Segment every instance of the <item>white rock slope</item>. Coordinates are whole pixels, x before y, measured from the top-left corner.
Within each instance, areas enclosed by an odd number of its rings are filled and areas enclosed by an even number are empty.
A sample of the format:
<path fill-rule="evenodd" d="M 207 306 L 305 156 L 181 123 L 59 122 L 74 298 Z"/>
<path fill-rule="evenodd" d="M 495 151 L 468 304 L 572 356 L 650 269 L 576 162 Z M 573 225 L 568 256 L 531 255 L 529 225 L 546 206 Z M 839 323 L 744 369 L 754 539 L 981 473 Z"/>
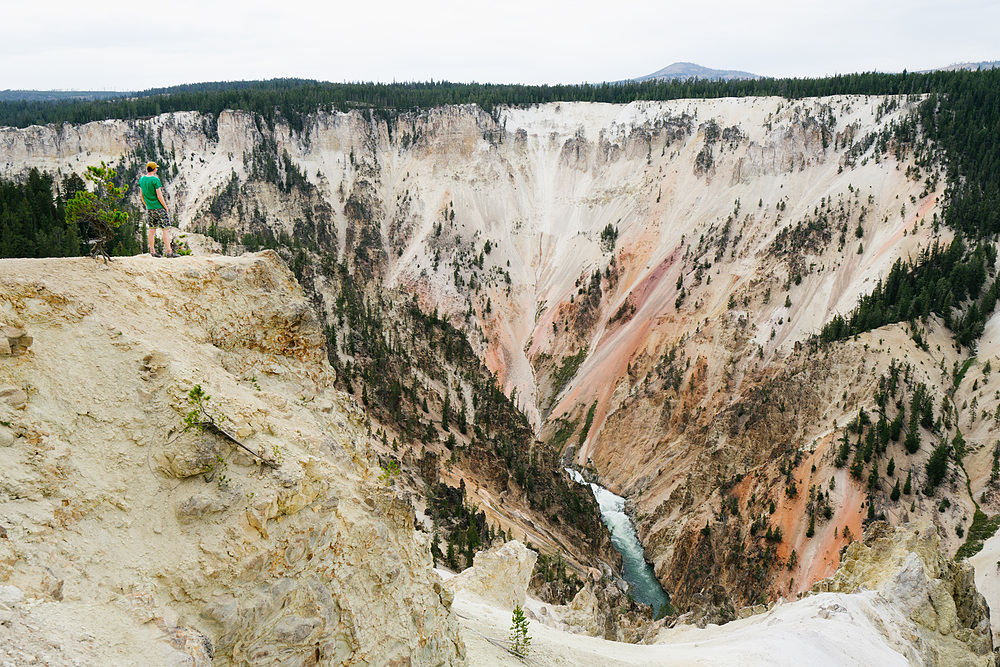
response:
<path fill-rule="evenodd" d="M 985 666 L 995 664 L 985 602 L 972 585 L 972 568 L 941 556 L 937 537 L 929 526 L 892 529 L 885 524 L 875 524 L 862 541 L 852 544 L 837 575 L 817 585 L 817 593 L 791 603 L 780 601 L 769 609 L 723 626 L 654 628 L 647 633 L 645 645 L 616 643 L 564 631 L 569 610 L 545 605 L 529 597 L 526 604 L 534 619 L 529 625 L 531 664 L 545 667 L 559 665 L 616 667 L 666 665 L 896 665 Z M 470 665 L 518 665 L 522 663 L 502 647 L 511 623 L 509 606 L 490 602 L 490 593 L 457 586 L 455 605 L 469 649 Z M 491 564 L 498 572 L 516 568 L 516 561 L 497 550 L 481 564 Z M 478 574 L 479 581 L 499 581 L 484 570 Z"/>

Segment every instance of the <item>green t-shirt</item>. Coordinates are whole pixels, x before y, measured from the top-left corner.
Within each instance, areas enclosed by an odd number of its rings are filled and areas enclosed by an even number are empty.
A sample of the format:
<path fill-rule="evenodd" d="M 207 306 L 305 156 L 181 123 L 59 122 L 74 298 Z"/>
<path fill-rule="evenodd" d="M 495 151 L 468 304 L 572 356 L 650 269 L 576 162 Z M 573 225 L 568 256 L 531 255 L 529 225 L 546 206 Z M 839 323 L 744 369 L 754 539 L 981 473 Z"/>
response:
<path fill-rule="evenodd" d="M 160 180 L 157 176 L 147 176 L 140 177 L 139 185 L 147 210 L 162 209 L 163 207 L 156 195 L 156 190 L 162 188 L 162 184 Z"/>

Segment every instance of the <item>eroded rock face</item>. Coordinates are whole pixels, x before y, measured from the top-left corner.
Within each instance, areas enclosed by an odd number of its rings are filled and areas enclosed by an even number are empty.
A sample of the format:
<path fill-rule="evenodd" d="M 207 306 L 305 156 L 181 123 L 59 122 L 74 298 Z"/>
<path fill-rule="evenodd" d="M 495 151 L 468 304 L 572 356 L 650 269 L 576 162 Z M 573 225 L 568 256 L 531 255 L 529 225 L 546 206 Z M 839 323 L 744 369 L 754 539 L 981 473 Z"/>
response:
<path fill-rule="evenodd" d="M 976 590 L 973 567 L 966 561 L 956 562 L 941 554 L 938 533 L 930 524 L 892 528 L 887 523 L 875 522 L 866 532 L 864 538 L 847 547 L 840 567 L 834 575 L 813 585 L 813 592 L 837 592 L 852 593 L 862 589 L 877 590 L 914 623 L 923 642 L 913 642 L 924 664 L 957 665 L 994 665 L 989 609 L 983 596 Z"/>
<path fill-rule="evenodd" d="M 916 109 L 920 97 L 846 96 L 789 101 L 783 98 L 641 101 L 626 105 L 559 103 L 485 111 L 469 104 L 401 114 L 387 124 L 362 111 L 312 114 L 300 132 L 279 121 L 264 137 L 250 113 L 171 113 L 144 120 L 0 130 L 5 159 L 0 174 L 13 178 L 34 167 L 52 172 L 126 158 L 147 135 L 198 159 L 180 160 L 169 189 L 180 225 L 200 223 L 209 207 L 221 227 L 240 228 L 241 210 L 259 209 L 275 236 L 300 234 L 296 220 L 306 218 L 325 244 L 322 251 L 415 296 L 423 308 L 467 327 L 471 344 L 546 441 L 568 423 L 591 425 L 575 442 L 575 463 L 599 468 L 605 483 L 633 501 L 640 537 L 661 580 L 682 610 L 715 602 L 714 584 L 728 592 L 710 618 L 730 619 L 732 607 L 799 592 L 835 569 L 843 521 L 820 522 L 816 541 L 807 544 L 799 500 L 778 493 L 777 510 L 767 512 L 787 537 L 776 559 L 748 533 L 786 449 L 815 452 L 816 475 L 796 480 L 802 490 L 840 473 L 822 461 L 831 439 L 823 435 L 870 406 L 869 382 L 836 370 L 867 371 L 884 334 L 860 341 L 830 369 L 816 361 L 784 363 L 836 313 L 848 313 L 900 257 L 915 257 L 938 237 L 925 222 L 942 215 L 944 178 L 934 193 L 908 174 L 919 166 L 905 150 L 883 159 L 856 139 L 878 135 Z M 184 317 L 222 352 L 221 362 L 236 377 L 280 371 L 268 355 L 309 353 L 319 332 L 301 303 L 260 316 L 219 302 L 211 311 L 186 298 Z M 280 146 L 309 182 L 309 193 L 284 192 L 252 175 L 250 154 Z M 176 281 L 185 291 L 269 283 L 250 266 L 186 266 Z M 752 473 L 760 487 L 740 489 L 740 517 L 730 516 L 725 534 L 699 538 L 734 475 Z M 880 350 L 883 371 L 891 355 L 930 369 L 943 359 L 917 358 L 914 346 Z M 967 440 L 993 441 L 980 420 L 972 409 L 959 419 Z M 841 482 L 833 498 L 859 534 L 855 503 Z M 220 213 L 216 204 L 229 182 L 248 195 Z M 840 226 L 864 234 L 864 250 L 834 238 Z M 987 466 L 971 480 L 977 498 L 990 471 L 987 456 Z M 329 304 L 338 295 L 322 292 L 322 271 L 315 271 L 317 296 Z M 583 349 L 585 359 L 562 378 L 568 360 Z M 453 225 L 437 226 L 442 206 L 450 208 Z M 942 344 L 945 366 L 961 362 Z M 801 561 L 797 569 L 785 567 L 793 548 Z M 822 552 L 807 560 L 805 547 L 819 543 Z M 459 258 L 480 256 L 478 272 Z M 973 509 L 966 503 L 948 523 Z M 613 223 L 613 243 L 602 234 Z"/>
<path fill-rule="evenodd" d="M 529 580 L 537 558 L 537 552 L 527 549 L 521 542 L 514 540 L 474 555 L 474 565 L 446 582 L 447 587 L 452 590 L 463 590 L 478 596 L 499 607 L 512 609 L 517 605 L 524 606 Z"/>
<path fill-rule="evenodd" d="M 0 654 L 0 659 L 68 664 L 247 665 L 462 665 L 465 651 L 447 593 L 432 568 L 427 541 L 413 531 L 413 507 L 382 481 L 368 453 L 366 417 L 350 398 L 332 389 L 323 337 L 294 278 L 273 254 L 262 253 L 239 258 L 183 257 L 169 264 L 140 257 L 116 259 L 107 265 L 87 259 L 0 262 L 0 313 L 32 332 L 34 343 L 27 354 L 0 357 L 0 422 L 0 625 L 0 646 L 10 637 L 21 652 Z M 200 384 L 216 417 L 259 457 L 212 432 L 182 431 L 193 386 Z"/>
<path fill-rule="evenodd" d="M 634 643 L 639 641 L 648 630 L 652 619 L 651 611 L 646 605 L 641 605 L 641 610 L 632 604 L 614 581 L 588 581 L 568 605 L 552 605 L 542 617 L 533 617 L 538 621 L 574 633 L 603 638 L 612 641 Z"/>

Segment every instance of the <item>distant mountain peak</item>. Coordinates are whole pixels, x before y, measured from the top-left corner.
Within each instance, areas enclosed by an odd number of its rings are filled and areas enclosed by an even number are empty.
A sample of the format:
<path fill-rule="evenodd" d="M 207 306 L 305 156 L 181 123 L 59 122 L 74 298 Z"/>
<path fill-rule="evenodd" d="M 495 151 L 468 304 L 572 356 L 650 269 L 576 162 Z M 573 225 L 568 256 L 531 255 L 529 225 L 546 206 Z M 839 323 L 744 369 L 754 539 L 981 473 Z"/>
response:
<path fill-rule="evenodd" d="M 693 78 L 713 80 L 748 79 L 758 79 L 762 76 L 745 71 L 713 69 L 689 62 L 676 62 L 651 74 L 631 79 L 635 81 L 643 81 L 685 79 Z"/>
<path fill-rule="evenodd" d="M 993 69 L 1000 67 L 1000 61 L 995 60 L 991 61 L 966 62 L 958 63 L 954 63 L 945 67 L 938 68 L 935 70 L 925 70 L 926 72 L 935 71 L 950 71 L 967 70 L 972 71 Z"/>

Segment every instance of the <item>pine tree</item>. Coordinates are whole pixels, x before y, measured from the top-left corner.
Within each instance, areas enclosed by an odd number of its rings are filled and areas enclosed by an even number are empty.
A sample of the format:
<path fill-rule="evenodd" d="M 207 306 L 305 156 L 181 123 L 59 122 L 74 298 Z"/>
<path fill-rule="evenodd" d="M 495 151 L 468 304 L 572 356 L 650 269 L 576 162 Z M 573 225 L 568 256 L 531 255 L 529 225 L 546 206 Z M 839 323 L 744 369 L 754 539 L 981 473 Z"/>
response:
<path fill-rule="evenodd" d="M 465 401 L 460 398 L 460 410 L 458 416 L 458 424 L 459 430 L 463 435 L 467 433 L 467 414 L 466 410 Z"/>
<path fill-rule="evenodd" d="M 880 487 L 880 478 L 877 460 L 872 466 L 867 482 L 868 489 L 870 494 L 874 493 Z"/>
<path fill-rule="evenodd" d="M 446 391 L 442 408 L 441 425 L 445 431 L 450 430 L 449 424 L 450 420 L 450 394 L 449 389 L 446 385 Z"/>
<path fill-rule="evenodd" d="M 512 623 L 510 637 L 511 651 L 519 656 L 524 657 L 528 656 L 531 639 L 528 633 L 528 621 L 520 605 L 515 605 L 512 615 Z"/>
<path fill-rule="evenodd" d="M 904 440 L 904 445 L 907 452 L 911 454 L 915 453 L 918 451 L 920 444 L 920 437 L 918 431 L 918 427 L 917 420 L 911 417 L 910 424 L 910 428 Z"/>
<path fill-rule="evenodd" d="M 435 564 L 444 560 L 444 556 L 441 552 L 440 547 L 440 540 L 438 534 L 434 533 L 431 546 L 431 554 Z"/>
<path fill-rule="evenodd" d="M 904 416 L 904 411 L 901 409 L 890 423 L 889 428 L 889 437 L 894 442 L 898 442 L 901 433 Z"/>
<path fill-rule="evenodd" d="M 948 463 L 948 459 L 951 452 L 951 447 L 946 437 L 939 444 L 932 452 L 926 464 L 927 488 L 928 493 L 933 493 L 934 488 L 943 480 L 947 472 Z"/>
<path fill-rule="evenodd" d="M 95 183 L 95 192 L 91 193 L 85 189 L 78 192 L 66 203 L 66 223 L 83 225 L 88 229 L 90 236 L 99 239 L 94 248 L 94 254 L 99 253 L 107 257 L 108 246 L 116 239 L 116 230 L 128 222 L 128 213 L 119 208 L 128 190 L 128 185 L 115 186 L 117 171 L 108 167 L 102 160 L 101 167 L 88 166 L 86 177 Z"/>
<path fill-rule="evenodd" d="M 864 448 L 859 447 L 855 454 L 852 464 L 850 468 L 850 473 L 855 479 L 860 481 L 863 477 L 864 463 Z"/>

